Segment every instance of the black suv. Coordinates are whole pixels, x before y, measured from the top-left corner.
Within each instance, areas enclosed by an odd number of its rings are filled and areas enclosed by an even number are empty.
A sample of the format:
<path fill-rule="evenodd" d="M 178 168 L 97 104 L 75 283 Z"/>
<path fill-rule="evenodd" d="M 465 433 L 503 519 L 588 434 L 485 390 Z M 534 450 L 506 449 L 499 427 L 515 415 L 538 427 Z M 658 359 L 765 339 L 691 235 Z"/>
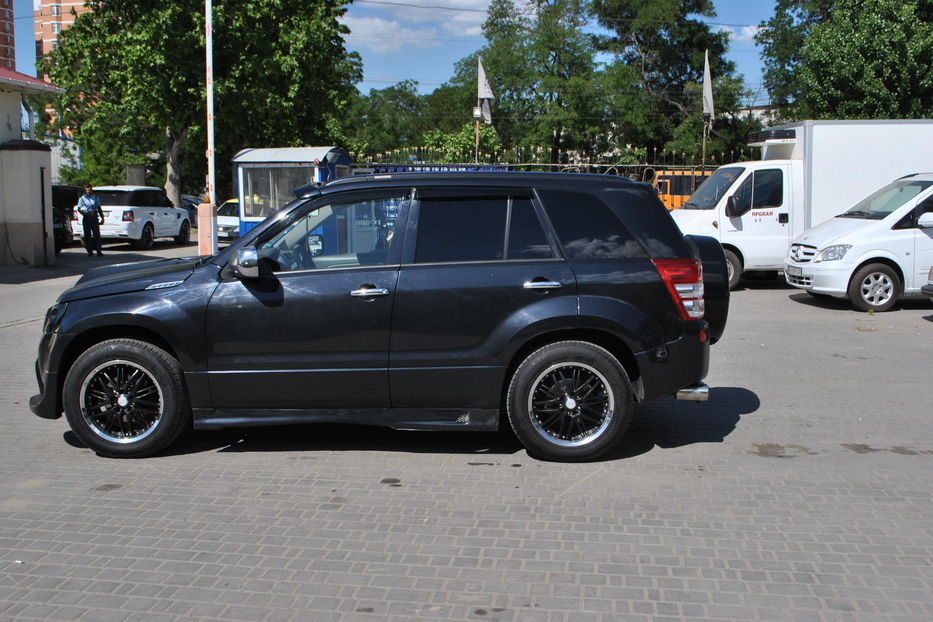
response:
<path fill-rule="evenodd" d="M 651 187 L 614 177 L 537 173 L 381 175 L 346 179 L 298 192 L 300 197 L 216 256 L 97 268 L 88 273 L 48 311 L 36 366 L 40 389 L 29 405 L 40 417 L 58 418 L 63 410 L 76 436 L 99 453 L 110 456 L 146 456 L 165 448 L 188 425 L 198 429 L 327 421 L 434 430 L 495 430 L 504 416 L 531 454 L 551 460 L 589 460 L 615 447 L 633 418 L 634 403 L 669 396 L 705 400 L 709 347 L 722 334 L 729 304 L 724 252 L 713 238 L 683 237 Z"/>

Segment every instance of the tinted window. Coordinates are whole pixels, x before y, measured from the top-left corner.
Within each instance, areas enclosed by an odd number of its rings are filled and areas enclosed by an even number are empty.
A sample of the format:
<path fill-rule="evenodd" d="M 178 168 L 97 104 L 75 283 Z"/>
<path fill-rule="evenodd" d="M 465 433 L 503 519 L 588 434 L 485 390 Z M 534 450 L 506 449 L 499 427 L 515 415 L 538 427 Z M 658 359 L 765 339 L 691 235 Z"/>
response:
<path fill-rule="evenodd" d="M 646 256 L 644 250 L 607 206 L 597 198 L 589 194 L 563 191 L 545 190 L 539 192 L 544 202 L 546 212 L 569 259 L 614 259 Z"/>
<path fill-rule="evenodd" d="M 511 210 L 509 221 L 509 236 L 507 254 L 508 259 L 528 259 L 553 258 L 553 252 L 544 230 L 529 197 L 512 197 Z"/>
<path fill-rule="evenodd" d="M 752 209 L 760 209 L 772 207 L 780 207 L 783 203 L 783 178 L 782 171 L 778 169 L 756 171 L 743 181 L 736 194 L 738 198 L 738 205 L 740 212 L 746 210 L 750 204 Z"/>
<path fill-rule="evenodd" d="M 101 191 L 95 190 L 94 193 L 99 197 L 100 201 L 103 206 L 118 206 L 135 205 L 132 201 L 132 194 L 125 191 L 120 191 L 116 190 L 110 191 Z"/>
<path fill-rule="evenodd" d="M 426 196 L 421 199 L 415 258 L 416 263 L 501 260 L 504 256 L 505 236 L 508 208 L 508 195 L 471 196 L 470 195 L 436 197 Z"/>
<path fill-rule="evenodd" d="M 274 272 L 343 267 L 385 265 L 393 256 L 393 243 L 399 206 L 408 198 L 404 195 L 360 198 L 333 202 L 324 201 L 315 203 L 310 210 L 296 216 L 295 220 L 272 237 L 259 244 L 258 251 L 262 262 Z"/>

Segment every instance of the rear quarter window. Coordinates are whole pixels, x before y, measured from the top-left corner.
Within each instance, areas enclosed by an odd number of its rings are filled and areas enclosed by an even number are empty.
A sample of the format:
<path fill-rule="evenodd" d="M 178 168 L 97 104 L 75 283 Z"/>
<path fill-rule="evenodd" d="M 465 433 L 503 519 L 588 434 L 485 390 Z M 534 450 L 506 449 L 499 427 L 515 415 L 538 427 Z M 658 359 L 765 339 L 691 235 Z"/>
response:
<path fill-rule="evenodd" d="M 589 193 L 546 189 L 538 190 L 549 219 L 568 258 L 582 260 L 607 259 L 640 258 L 646 257 L 645 250 L 608 206 L 595 196 Z"/>

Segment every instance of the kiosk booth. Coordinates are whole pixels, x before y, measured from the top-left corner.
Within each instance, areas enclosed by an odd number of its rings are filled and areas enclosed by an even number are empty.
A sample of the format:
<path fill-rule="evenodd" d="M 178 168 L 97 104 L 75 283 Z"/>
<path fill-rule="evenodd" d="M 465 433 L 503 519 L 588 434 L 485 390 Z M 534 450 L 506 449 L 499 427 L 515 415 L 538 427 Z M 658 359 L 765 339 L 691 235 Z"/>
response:
<path fill-rule="evenodd" d="M 240 228 L 239 232 L 241 236 L 295 198 L 293 192 L 297 188 L 310 184 L 320 184 L 351 175 L 351 164 L 349 156 L 342 148 L 326 146 L 321 147 L 266 148 L 241 150 L 233 159 L 234 172 L 237 182 L 239 205 Z"/>

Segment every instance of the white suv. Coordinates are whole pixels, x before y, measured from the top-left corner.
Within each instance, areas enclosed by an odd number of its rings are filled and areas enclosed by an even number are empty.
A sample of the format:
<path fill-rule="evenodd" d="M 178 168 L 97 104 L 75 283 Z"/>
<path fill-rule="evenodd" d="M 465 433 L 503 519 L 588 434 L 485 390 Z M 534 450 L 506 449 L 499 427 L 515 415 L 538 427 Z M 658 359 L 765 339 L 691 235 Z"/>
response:
<path fill-rule="evenodd" d="M 118 239 L 131 242 L 137 249 L 152 249 L 155 238 L 172 237 L 177 244 L 188 244 L 191 226 L 187 210 L 174 207 L 163 191 L 155 187 L 121 185 L 94 187 L 94 193 L 99 197 L 106 221 L 100 227 L 101 239 Z M 79 224 L 73 228 L 77 233 L 83 230 Z M 79 221 L 79 216 L 75 210 L 74 219 Z"/>
<path fill-rule="evenodd" d="M 785 276 L 788 283 L 812 294 L 847 298 L 856 309 L 864 311 L 885 311 L 893 307 L 901 296 L 919 296 L 933 261 L 933 172 L 905 176 L 873 193 L 845 212 L 808 230 L 795 240 L 785 261 Z"/>

